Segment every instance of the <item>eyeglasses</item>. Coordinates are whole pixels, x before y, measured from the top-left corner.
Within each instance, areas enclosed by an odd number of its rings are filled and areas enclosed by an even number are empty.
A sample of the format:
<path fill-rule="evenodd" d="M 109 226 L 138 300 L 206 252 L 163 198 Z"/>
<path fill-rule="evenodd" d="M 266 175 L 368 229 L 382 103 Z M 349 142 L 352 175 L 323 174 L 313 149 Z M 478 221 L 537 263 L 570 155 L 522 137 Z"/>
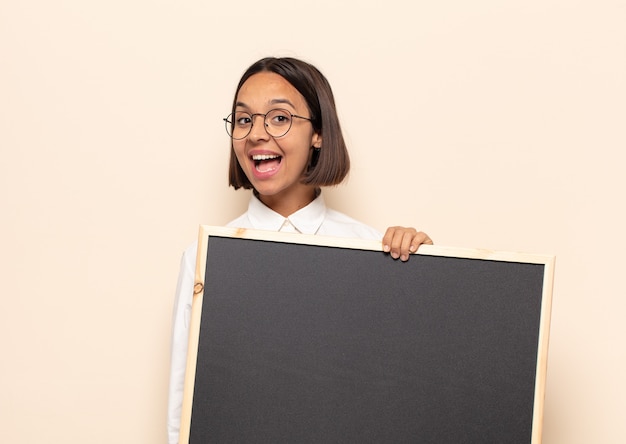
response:
<path fill-rule="evenodd" d="M 264 126 L 267 133 L 274 138 L 282 137 L 288 133 L 293 123 L 293 118 L 297 118 L 309 121 L 313 121 L 306 117 L 295 115 L 284 109 L 273 109 L 265 114 L 257 113 L 252 114 L 239 111 L 231 114 L 227 117 L 223 119 L 225 122 L 226 131 L 231 138 L 235 140 L 242 140 L 250 134 L 255 116 L 262 116 L 264 120 Z"/>

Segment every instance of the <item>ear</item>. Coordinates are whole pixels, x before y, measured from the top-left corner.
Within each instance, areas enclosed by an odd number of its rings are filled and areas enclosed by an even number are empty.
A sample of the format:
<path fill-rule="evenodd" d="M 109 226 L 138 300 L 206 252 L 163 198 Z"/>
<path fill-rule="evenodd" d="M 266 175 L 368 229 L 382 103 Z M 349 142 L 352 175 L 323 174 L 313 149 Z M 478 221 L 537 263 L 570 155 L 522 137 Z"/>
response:
<path fill-rule="evenodd" d="M 322 144 L 322 138 L 321 134 L 318 133 L 314 133 L 312 137 L 311 146 L 315 148 L 321 148 Z"/>

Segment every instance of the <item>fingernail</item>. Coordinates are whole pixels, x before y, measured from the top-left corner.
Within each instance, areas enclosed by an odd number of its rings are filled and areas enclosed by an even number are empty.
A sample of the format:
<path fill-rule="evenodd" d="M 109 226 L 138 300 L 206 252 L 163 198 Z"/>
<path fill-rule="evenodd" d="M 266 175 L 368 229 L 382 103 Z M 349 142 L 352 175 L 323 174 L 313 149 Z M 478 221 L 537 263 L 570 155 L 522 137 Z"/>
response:
<path fill-rule="evenodd" d="M 384 252 L 389 252 L 390 250 L 390 249 L 389 245 L 384 245 L 383 248 Z"/>

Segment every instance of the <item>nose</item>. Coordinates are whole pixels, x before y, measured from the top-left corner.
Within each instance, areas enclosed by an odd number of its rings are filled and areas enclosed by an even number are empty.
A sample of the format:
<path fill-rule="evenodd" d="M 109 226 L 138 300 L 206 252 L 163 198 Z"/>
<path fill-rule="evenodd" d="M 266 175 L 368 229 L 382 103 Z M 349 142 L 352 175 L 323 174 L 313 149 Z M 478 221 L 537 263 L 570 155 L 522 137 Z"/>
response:
<path fill-rule="evenodd" d="M 252 124 L 249 135 L 248 137 L 254 140 L 263 140 L 269 138 L 269 134 L 266 129 L 265 119 L 265 115 L 261 114 L 255 114 L 251 116 Z"/>

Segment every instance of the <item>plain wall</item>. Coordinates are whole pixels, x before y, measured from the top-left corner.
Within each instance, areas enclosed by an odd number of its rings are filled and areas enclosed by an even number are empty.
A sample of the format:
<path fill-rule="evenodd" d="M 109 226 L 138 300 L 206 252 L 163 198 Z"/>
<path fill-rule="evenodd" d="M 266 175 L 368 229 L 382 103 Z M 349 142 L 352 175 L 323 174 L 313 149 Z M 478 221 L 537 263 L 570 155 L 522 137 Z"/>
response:
<path fill-rule="evenodd" d="M 438 245 L 557 255 L 544 426 L 544 443 L 625 443 L 626 383 L 626 294 L 623 274 L 625 239 L 623 155 L 626 145 L 626 2 L 609 0 L 451 1 L 422 1 L 206 2 L 0 0 L 0 351 L 0 427 L 3 443 L 164 443 L 172 304 L 181 252 L 196 239 L 199 223 L 222 225 L 244 211 L 249 193 L 227 188 L 228 139 L 221 120 L 229 111 L 236 83 L 248 64 L 265 55 L 295 55 L 319 66 L 333 86 L 354 164 L 348 183 L 327 192 L 330 205 L 383 231 L 389 225 L 411 225 L 427 231 Z"/>

